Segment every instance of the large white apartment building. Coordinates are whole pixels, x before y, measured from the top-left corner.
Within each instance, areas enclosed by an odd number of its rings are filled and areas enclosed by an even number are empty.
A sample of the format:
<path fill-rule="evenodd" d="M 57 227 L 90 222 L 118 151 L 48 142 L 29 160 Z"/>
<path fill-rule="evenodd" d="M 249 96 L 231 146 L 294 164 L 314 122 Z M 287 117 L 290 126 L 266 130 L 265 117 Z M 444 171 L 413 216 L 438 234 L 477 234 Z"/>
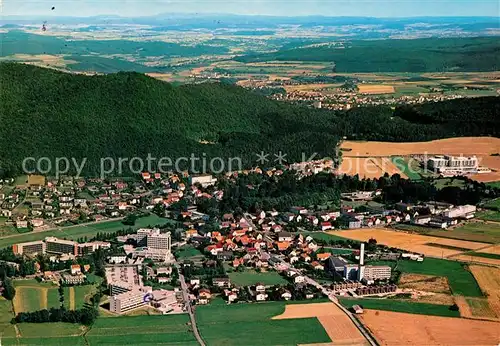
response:
<path fill-rule="evenodd" d="M 138 289 L 133 290 L 118 294 L 110 297 L 110 311 L 119 314 L 139 307 L 150 303 L 144 299 L 147 293 L 142 291 Z"/>
<path fill-rule="evenodd" d="M 171 248 L 171 236 L 170 232 L 164 233 L 160 233 L 160 229 L 156 229 L 151 232 L 151 233 L 147 235 L 147 247 L 150 249 L 166 250 L 170 252 Z"/>
<path fill-rule="evenodd" d="M 369 281 L 380 280 L 391 279 L 391 270 L 392 270 L 390 266 L 375 266 L 369 265 L 365 266 L 361 265 L 358 271 L 358 281 L 364 280 Z"/>

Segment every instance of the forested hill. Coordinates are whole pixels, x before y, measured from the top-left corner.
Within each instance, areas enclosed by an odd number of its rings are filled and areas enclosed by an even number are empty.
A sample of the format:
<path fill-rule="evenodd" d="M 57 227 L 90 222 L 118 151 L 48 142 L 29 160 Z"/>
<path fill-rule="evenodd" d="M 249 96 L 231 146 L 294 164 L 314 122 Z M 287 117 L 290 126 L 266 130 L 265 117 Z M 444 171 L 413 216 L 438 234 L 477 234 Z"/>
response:
<path fill-rule="evenodd" d="M 341 136 L 356 139 L 399 141 L 420 141 L 455 136 L 500 135 L 498 106 L 499 98 L 470 99 L 457 103 L 433 104 L 424 112 L 437 121 L 423 123 L 413 115 L 421 110 L 406 109 L 395 117 L 390 107 L 357 108 L 346 113 L 336 113 L 326 110 L 316 110 L 273 101 L 236 86 L 211 84 L 176 86 L 136 73 L 121 73 L 102 76 L 74 75 L 22 64 L 1 63 L 0 71 L 0 175 L 19 172 L 24 157 L 63 157 L 88 158 L 89 162 L 86 167 L 96 173 L 100 157 L 146 157 L 149 152 L 154 157 L 168 156 L 174 160 L 181 156 L 201 156 L 242 157 L 245 164 L 256 166 L 256 154 L 263 150 L 271 155 L 282 150 L 290 161 L 300 160 L 302 152 L 308 155 L 316 152 L 321 156 L 334 156 L 336 143 Z M 476 119 L 472 128 L 456 127 L 456 118 Z M 440 106 L 447 111 L 440 113 Z"/>
<path fill-rule="evenodd" d="M 439 72 L 448 71 L 452 72 L 469 71 L 497 71 L 500 67 L 500 42 L 497 37 L 477 37 L 475 38 L 439 38 L 388 40 L 372 40 L 340 42 L 334 45 L 323 45 L 281 50 L 276 52 L 248 55 L 235 58 L 235 60 L 242 62 L 279 61 L 323 61 L 335 63 L 336 72 Z"/>

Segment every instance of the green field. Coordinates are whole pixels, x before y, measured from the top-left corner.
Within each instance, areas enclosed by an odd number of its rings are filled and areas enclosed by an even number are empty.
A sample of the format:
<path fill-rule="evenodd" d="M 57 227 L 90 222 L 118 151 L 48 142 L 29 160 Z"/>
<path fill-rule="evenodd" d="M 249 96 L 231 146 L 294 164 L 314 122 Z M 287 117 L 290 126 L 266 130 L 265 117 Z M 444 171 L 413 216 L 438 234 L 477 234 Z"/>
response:
<path fill-rule="evenodd" d="M 193 346 L 197 345 L 196 340 L 188 325 L 190 317 L 186 314 L 178 314 L 180 315 L 160 316 L 113 317 L 105 318 L 100 318 L 95 322 L 90 331 L 85 335 L 90 345 L 122 345 L 126 344 L 141 345 L 182 345 Z"/>
<path fill-rule="evenodd" d="M 268 272 L 263 272 L 259 273 L 253 270 L 247 270 L 243 272 L 234 272 L 228 273 L 231 283 L 237 286 L 245 286 L 254 285 L 257 283 L 262 283 L 265 285 L 271 285 L 286 284 L 288 281 L 276 272 L 272 271 Z"/>
<path fill-rule="evenodd" d="M 453 311 L 449 309 L 449 306 L 445 305 L 441 305 L 397 300 L 391 299 L 377 299 L 361 298 L 357 299 L 349 298 L 341 298 L 339 300 L 341 304 L 347 308 L 350 308 L 354 305 L 359 305 L 366 309 L 383 310 L 407 313 L 429 315 L 451 317 L 460 317 L 459 311 Z"/>
<path fill-rule="evenodd" d="M 492 200 L 488 202 L 484 205 L 487 208 L 492 208 L 490 209 L 500 210 L 500 198 L 498 198 L 493 200 Z M 500 182 L 497 183 L 500 184 Z"/>
<path fill-rule="evenodd" d="M 191 257 L 202 256 L 204 255 L 197 249 L 189 245 L 187 245 L 177 249 L 174 253 L 175 257 L 179 259 L 187 259 Z"/>
<path fill-rule="evenodd" d="M 222 345 L 226 346 L 237 345 L 290 345 L 320 343 L 326 343 L 331 341 L 322 326 L 316 318 L 277 320 L 271 320 L 272 317 L 283 313 L 285 308 L 285 302 L 267 302 L 263 303 L 198 306 L 196 313 L 198 326 L 202 337 L 208 345 Z"/>
<path fill-rule="evenodd" d="M 159 217 L 155 215 L 150 215 L 148 216 L 137 219 L 134 226 L 127 226 L 118 220 L 88 225 L 84 225 L 65 227 L 50 231 L 44 232 L 24 234 L 7 238 L 0 239 L 0 248 L 10 246 L 17 243 L 26 242 L 44 239 L 46 237 L 51 236 L 75 240 L 82 237 L 92 238 L 97 232 L 104 233 L 111 233 L 123 229 L 131 227 L 137 229 L 144 227 L 166 224 L 172 222 L 172 220 Z"/>
<path fill-rule="evenodd" d="M 331 248 L 324 248 L 324 251 L 336 255 L 350 255 L 356 250 L 352 249 L 332 248 Z"/>
<path fill-rule="evenodd" d="M 476 213 L 476 218 L 486 221 L 491 221 L 500 222 L 500 213 L 499 211 L 489 210 L 488 211 L 484 211 Z"/>
<path fill-rule="evenodd" d="M 15 334 L 2 339 L 2 343 L 6 345 L 46 345 L 50 346 L 81 345 L 86 345 L 84 338 L 81 336 L 85 328 L 77 324 L 63 323 L 43 323 L 39 324 L 31 323 L 22 323 L 17 325 L 21 337 L 17 339 Z"/>
<path fill-rule="evenodd" d="M 471 297 L 482 297 L 483 295 L 472 273 L 465 268 L 460 262 L 431 258 L 425 258 L 424 262 L 419 262 L 407 260 L 402 260 L 397 262 L 397 269 L 403 273 L 409 273 L 447 277 L 452 293 L 455 294 Z M 375 262 L 375 263 L 389 265 L 394 268 L 396 262 L 384 261 Z"/>
<path fill-rule="evenodd" d="M 398 224 L 394 227 L 402 230 L 413 231 L 422 234 L 432 236 L 478 242 L 489 243 L 500 243 L 500 224 L 480 222 L 469 222 L 452 229 L 446 230 L 436 228 L 424 227 L 416 225 L 404 224 Z"/>
<path fill-rule="evenodd" d="M 64 295 L 65 299 L 64 301 L 64 305 L 67 309 L 71 309 L 72 305 L 75 309 L 79 309 L 83 308 L 85 303 L 88 302 L 88 298 L 93 294 L 94 290 L 94 285 L 86 285 L 84 286 L 73 286 L 72 288 L 74 292 L 74 301 L 72 304 L 71 300 L 70 287 L 64 287 Z"/>
<path fill-rule="evenodd" d="M 38 282 L 35 280 L 14 280 L 13 284 L 16 288 L 16 295 L 14 299 L 14 306 L 16 309 L 16 313 L 23 311 L 24 312 L 37 311 L 43 309 L 60 306 L 59 297 L 57 287 L 53 283 L 45 282 Z"/>
<path fill-rule="evenodd" d="M 492 182 L 486 183 L 487 186 L 495 188 L 500 188 L 500 181 L 495 181 L 497 182 Z"/>
<path fill-rule="evenodd" d="M 418 180 L 422 179 L 422 176 L 418 172 L 422 171 L 419 167 L 414 164 L 413 163 L 414 159 L 410 163 L 408 158 L 400 157 L 391 157 L 391 160 L 396 166 L 399 169 L 411 180 Z"/>
<path fill-rule="evenodd" d="M 476 257 L 481 257 L 485 258 L 498 259 L 500 260 L 500 256 L 499 254 L 487 253 L 478 252 L 474 252 L 469 254 L 468 255 Z"/>
<path fill-rule="evenodd" d="M 433 184 L 437 189 L 441 189 L 445 187 L 457 187 L 464 188 L 465 184 L 463 180 L 456 179 L 452 178 L 442 178 L 438 179 L 434 179 Z"/>

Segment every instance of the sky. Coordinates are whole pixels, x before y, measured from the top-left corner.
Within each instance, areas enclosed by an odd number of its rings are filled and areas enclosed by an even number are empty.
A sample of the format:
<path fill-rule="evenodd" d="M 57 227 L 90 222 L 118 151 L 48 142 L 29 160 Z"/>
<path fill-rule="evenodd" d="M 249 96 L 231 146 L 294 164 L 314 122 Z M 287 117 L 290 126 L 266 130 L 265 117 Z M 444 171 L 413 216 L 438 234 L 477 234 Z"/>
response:
<path fill-rule="evenodd" d="M 163 13 L 186 13 L 201 14 L 205 13 L 255 15 L 296 16 L 311 15 L 338 16 L 402 17 L 427 16 L 495 16 L 500 17 L 500 0 L 300 0 L 154 0 L 0 0 L 0 10 L 3 15 L 39 15 L 74 16 L 83 17 L 101 15 L 116 15 L 128 17 L 147 16 Z"/>

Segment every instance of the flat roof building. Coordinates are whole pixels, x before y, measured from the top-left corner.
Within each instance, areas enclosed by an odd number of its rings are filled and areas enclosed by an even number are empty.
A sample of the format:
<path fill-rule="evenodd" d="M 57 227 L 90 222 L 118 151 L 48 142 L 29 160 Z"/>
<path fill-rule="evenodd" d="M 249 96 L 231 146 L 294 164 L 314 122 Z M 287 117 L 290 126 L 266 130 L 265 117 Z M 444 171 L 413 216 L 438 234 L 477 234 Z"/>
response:
<path fill-rule="evenodd" d="M 61 254 L 72 254 L 76 256 L 78 255 L 78 243 L 74 241 L 60 239 L 53 237 L 46 237 L 45 240 L 46 248 L 46 252 L 50 253 Z"/>
<path fill-rule="evenodd" d="M 110 297 L 110 311 L 119 314 L 140 307 L 149 303 L 145 298 L 146 293 L 141 291 L 137 289 L 133 289 L 135 290 L 126 292 L 116 295 Z"/>
<path fill-rule="evenodd" d="M 111 296 L 117 295 L 126 292 L 142 288 L 142 279 L 138 272 L 137 267 L 133 266 L 117 266 L 113 267 L 105 267 L 105 274 Z"/>
<path fill-rule="evenodd" d="M 46 247 L 45 243 L 41 240 L 37 241 L 30 242 L 22 243 L 21 243 L 13 245 L 13 253 L 17 255 L 21 255 L 26 254 L 26 255 L 35 254 L 45 254 L 46 252 Z"/>

